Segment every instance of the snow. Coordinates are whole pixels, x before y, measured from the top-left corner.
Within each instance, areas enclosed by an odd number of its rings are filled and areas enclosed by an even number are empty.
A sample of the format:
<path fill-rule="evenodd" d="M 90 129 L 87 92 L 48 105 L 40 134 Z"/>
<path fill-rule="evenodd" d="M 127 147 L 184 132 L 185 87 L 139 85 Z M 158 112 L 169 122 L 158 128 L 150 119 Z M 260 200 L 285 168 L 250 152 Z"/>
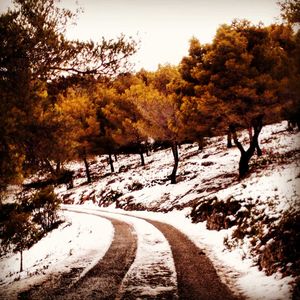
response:
<path fill-rule="evenodd" d="M 46 280 L 51 275 L 67 272 L 72 268 L 82 268 L 81 277 L 86 272 L 98 261 L 103 257 L 112 241 L 114 230 L 111 222 L 105 219 L 94 216 L 89 216 L 82 214 L 76 214 L 69 212 L 62 213 L 67 220 L 57 229 L 55 229 L 28 250 L 24 251 L 23 255 L 24 259 L 24 271 L 19 273 L 19 254 L 10 254 L 0 260 L 0 267 L 1 271 L 0 282 L 0 295 L 4 295 L 9 299 L 17 298 L 17 293 L 30 287 Z M 78 279 L 74 278 L 74 283 Z"/>
<path fill-rule="evenodd" d="M 292 277 L 286 277 L 282 278 L 281 274 L 276 274 L 271 276 L 267 276 L 254 265 L 252 259 L 240 259 L 245 255 L 243 249 L 237 249 L 230 251 L 226 250 L 223 243 L 224 239 L 228 234 L 228 230 L 212 231 L 206 229 L 205 222 L 196 224 L 191 223 L 191 221 L 184 216 L 187 211 L 175 211 L 167 213 L 143 212 L 126 212 L 120 209 L 108 208 L 107 211 L 146 218 L 167 223 L 173 226 L 182 232 L 201 249 L 204 249 L 205 254 L 212 260 L 220 278 L 225 283 L 238 295 L 242 293 L 249 299 L 256 300 L 260 299 L 267 300 L 286 300 L 290 298 Z M 97 210 L 99 208 L 93 208 Z"/>
<path fill-rule="evenodd" d="M 254 156 L 251 160 L 252 173 L 243 181 L 238 180 L 237 168 L 240 155 L 238 148 L 226 149 L 226 137 L 216 137 L 208 140 L 203 152 L 199 152 L 196 145 L 184 145 L 179 149 L 180 159 L 177 185 L 172 185 L 164 179 L 172 172 L 173 157 L 170 150 L 163 150 L 151 153 L 151 157 L 145 157 L 146 167 L 140 166 L 139 155 L 120 155 L 114 164 L 117 173 L 111 174 L 105 156 L 95 159 L 91 166 L 93 176 L 98 179 L 87 186 L 83 164 L 74 162 L 69 167 L 76 171 L 75 188 L 69 191 L 63 186 L 56 189 L 60 196 L 77 206 L 79 210 L 93 209 L 98 211 L 98 202 L 104 200 L 108 191 L 117 191 L 123 194 L 117 202 L 125 208 L 129 205 L 139 205 L 144 209 L 162 212 L 136 211 L 126 211 L 115 208 L 115 203 L 108 202 L 109 207 L 100 211 L 116 215 L 134 226 L 138 237 L 138 252 L 135 260 L 123 282 L 122 291 L 130 289 L 139 293 L 160 294 L 160 285 L 152 289 L 147 280 L 152 263 L 168 270 L 168 284 L 166 288 L 176 290 L 176 273 L 169 246 L 162 234 L 150 224 L 133 216 L 162 221 L 172 225 L 184 233 L 209 256 L 222 280 L 237 294 L 243 293 L 248 299 L 279 300 L 291 299 L 293 276 L 284 277 L 279 273 L 268 276 L 256 266 L 255 258 L 251 256 L 251 246 L 247 237 L 236 246 L 229 249 L 224 246 L 224 240 L 231 236 L 234 227 L 226 230 L 214 231 L 206 229 L 206 222 L 193 224 L 188 217 L 192 207 L 203 199 L 215 196 L 219 199 L 225 200 L 231 198 L 238 200 L 242 206 L 240 211 L 245 210 L 248 204 L 254 205 L 258 215 L 266 215 L 273 218 L 278 222 L 285 213 L 299 212 L 300 187 L 299 164 L 300 132 L 286 132 L 286 122 L 264 126 L 259 138 L 264 155 L 260 158 Z M 89 246 L 100 254 L 97 259 L 108 249 L 114 231 L 109 221 L 95 217 L 66 213 L 72 220 L 72 226 L 62 227 L 52 232 L 36 245 L 41 253 L 40 262 L 30 249 L 25 255 L 26 271 L 17 274 L 18 254 L 0 260 L 1 272 L 0 291 L 7 288 L 15 290 L 28 286 L 42 277 L 41 273 L 64 271 L 72 264 L 92 251 L 80 249 L 82 243 L 75 243 L 76 229 L 85 242 L 90 234 L 88 228 L 100 223 L 102 225 L 94 228 L 92 233 L 98 236 L 97 246 Z M 64 254 L 57 252 L 53 253 L 48 245 L 56 242 L 65 250 Z M 62 234 L 68 230 L 72 230 L 73 242 L 69 245 L 66 238 L 72 233 Z M 132 190 L 132 185 L 137 182 L 144 186 L 139 190 Z M 240 136 L 244 143 L 247 139 L 246 132 L 242 132 Z M 129 167 L 129 171 L 117 172 L 123 166 Z M 91 268 L 93 258 L 88 259 Z M 262 230 L 269 231 L 266 225 Z M 45 271 L 42 267 L 50 265 Z M 70 248 L 74 253 L 70 257 Z M 37 270 L 38 274 L 30 277 Z M 143 270 L 149 270 L 144 275 Z M 20 277 L 19 281 L 12 281 Z"/>
<path fill-rule="evenodd" d="M 140 297 L 149 297 L 158 296 L 166 292 L 170 292 L 175 296 L 177 293 L 177 283 L 176 272 L 171 250 L 169 243 L 161 232 L 148 222 L 135 217 L 130 217 L 126 215 L 112 213 L 98 208 L 93 208 L 89 205 L 83 207 L 67 205 L 63 208 L 89 213 L 93 212 L 101 216 L 106 216 L 116 218 L 132 225 L 133 225 L 138 240 L 137 251 L 135 259 L 129 270 L 124 278 L 120 290 L 119 294 L 120 299 L 126 292 L 130 292 L 131 297 L 139 298 Z"/>
<path fill-rule="evenodd" d="M 264 276 L 261 272 L 255 272 L 255 270 L 247 273 L 239 280 L 241 287 L 245 290 L 252 291 L 248 295 L 252 298 L 250 299 L 273 300 L 288 299 L 287 295 L 288 296 L 290 292 L 290 286 L 289 286 L 291 279 L 287 277 L 285 278 L 277 278 L 279 274 L 274 274 L 268 277 Z M 257 283 L 258 282 L 261 284 L 257 285 Z"/>
<path fill-rule="evenodd" d="M 171 292 L 172 296 L 177 294 L 177 283 L 176 272 L 171 250 L 170 246 L 163 234 L 151 224 L 143 220 L 138 219 L 134 219 L 134 226 L 138 236 L 138 245 L 136 257 L 122 283 L 120 295 L 130 292 L 131 297 L 133 294 L 137 299 L 140 297 L 150 297 L 162 295 L 166 292 Z"/>

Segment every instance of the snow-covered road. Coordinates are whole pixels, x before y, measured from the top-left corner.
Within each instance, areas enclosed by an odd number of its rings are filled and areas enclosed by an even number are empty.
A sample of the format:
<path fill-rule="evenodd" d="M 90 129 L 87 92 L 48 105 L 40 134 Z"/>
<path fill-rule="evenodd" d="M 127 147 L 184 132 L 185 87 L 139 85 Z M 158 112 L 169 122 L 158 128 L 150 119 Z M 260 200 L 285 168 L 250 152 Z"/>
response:
<path fill-rule="evenodd" d="M 236 298 L 224 283 L 222 283 L 212 264 L 203 251 L 196 246 L 183 234 L 177 229 L 171 225 L 118 212 L 111 212 L 101 209 L 93 209 L 79 207 L 74 209 L 89 213 L 97 211 L 102 216 L 115 217 L 133 225 L 138 237 L 138 246 L 135 260 L 125 277 L 122 283 L 119 296 L 122 299 L 137 299 L 141 298 L 150 299 L 226 299 L 244 299 L 240 294 Z"/>
<path fill-rule="evenodd" d="M 14 277 L 9 274 L 9 260 L 0 265 L 7 275 L 1 275 L 0 290 L 0 299 L 16 299 L 18 294 L 22 291 L 22 296 L 29 299 L 67 299 L 102 299 L 108 295 L 112 298 L 121 299 L 135 299 L 139 298 L 150 299 L 199 299 L 199 295 L 204 299 L 243 299 L 242 292 L 248 299 L 273 299 L 258 296 L 252 297 L 230 282 L 221 274 L 222 281 L 206 255 L 207 251 L 195 236 L 195 224 L 190 226 L 180 217 L 164 215 L 139 212 L 128 212 L 112 209 L 101 209 L 94 207 L 66 205 L 64 209 L 64 214 L 70 221 L 64 227 L 53 232 L 36 245 L 40 248 L 28 250 L 25 272 L 20 273 L 13 283 L 8 280 Z M 18 261 L 17 256 L 11 256 L 10 263 L 14 262 L 17 276 L 17 269 Z M 230 286 L 235 293 L 235 297 L 225 284 Z M 282 299 L 278 292 L 278 299 Z M 229 277 L 234 273 L 229 273 Z"/>
<path fill-rule="evenodd" d="M 102 258 L 110 246 L 114 235 L 114 229 L 110 221 L 106 219 L 90 215 L 90 216 L 68 212 L 64 212 L 62 217 L 66 220 L 60 227 L 54 230 L 32 247 L 24 252 L 24 268 L 23 272 L 19 272 L 19 253 L 13 254 L 8 254 L 0 259 L 0 299 L 17 299 L 18 293 L 28 289 L 42 282 L 54 280 L 62 274 L 70 272 L 75 269 L 83 271 L 91 267 Z M 78 277 L 82 273 L 79 272 Z"/>
<path fill-rule="evenodd" d="M 100 210 L 73 206 L 69 207 L 64 206 L 65 214 L 75 220 L 81 219 L 83 221 L 99 219 L 98 226 L 103 226 L 102 237 L 106 236 L 106 242 L 99 243 L 99 252 L 93 251 L 77 251 L 79 247 L 84 248 L 90 242 L 82 237 L 77 249 L 73 249 L 74 253 L 73 261 L 68 263 L 68 268 L 63 268 L 58 272 L 57 267 L 49 270 L 34 281 L 34 275 L 29 284 L 29 278 L 20 279 L 18 284 L 7 285 L 8 290 L 1 289 L 1 299 L 12 299 L 21 294 L 23 299 L 96 299 L 152 299 L 199 299 L 207 296 L 211 299 L 236 299 L 229 290 L 220 280 L 210 262 L 198 248 L 173 226 L 132 216 Z M 63 237 L 61 244 L 65 244 L 66 238 L 72 239 L 70 233 Z M 66 261 L 70 257 L 60 258 Z M 62 261 L 58 265 L 63 266 Z M 78 230 L 78 235 L 82 230 Z"/>
<path fill-rule="evenodd" d="M 155 298 L 160 299 L 166 296 L 168 299 L 177 298 L 177 286 L 176 273 L 171 250 L 168 242 L 162 233 L 151 224 L 139 218 L 92 209 L 88 209 L 72 207 L 66 209 L 73 212 L 77 211 L 81 213 L 94 214 L 111 219 L 117 219 L 134 227 L 134 233 L 137 237 L 137 247 L 134 260 L 121 283 L 117 298 L 124 299 L 128 298 L 132 299 L 143 298 L 150 299 Z"/>

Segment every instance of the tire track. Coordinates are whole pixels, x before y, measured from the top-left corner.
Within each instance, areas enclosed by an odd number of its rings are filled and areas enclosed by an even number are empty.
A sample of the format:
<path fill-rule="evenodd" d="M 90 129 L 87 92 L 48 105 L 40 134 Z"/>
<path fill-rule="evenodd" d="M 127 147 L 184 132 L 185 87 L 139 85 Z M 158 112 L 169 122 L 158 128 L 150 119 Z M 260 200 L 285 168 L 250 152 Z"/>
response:
<path fill-rule="evenodd" d="M 178 299 L 177 283 L 176 272 L 171 249 L 169 243 L 161 231 L 147 221 L 137 217 L 113 213 L 97 209 L 83 208 L 82 212 L 96 214 L 105 218 L 116 218 L 132 225 L 137 235 L 137 250 L 135 254 L 135 258 L 123 279 L 118 293 L 115 299 L 118 300 L 145 299 L 149 300 L 162 299 Z"/>
<path fill-rule="evenodd" d="M 68 209 L 70 211 L 94 215 L 109 219 L 112 223 L 115 229 L 115 237 L 109 249 L 101 261 L 69 289 L 64 283 L 52 290 L 47 290 L 43 293 L 32 290 L 26 297 L 21 299 L 138 299 L 162 299 L 215 300 L 230 300 L 243 299 L 245 298 L 235 296 L 227 286 L 221 282 L 212 263 L 200 249 L 189 240 L 187 236 L 171 225 L 164 223 L 126 214 L 88 209 L 83 211 Z M 177 282 L 177 289 L 163 294 L 151 297 L 137 293 L 139 289 L 137 284 L 137 291 L 134 287 L 134 277 L 128 277 L 129 271 L 132 267 L 136 257 L 138 245 L 137 239 L 133 234 L 133 227 L 139 226 L 139 222 L 134 222 L 134 218 L 149 223 L 162 233 L 170 245 L 176 270 Z M 158 276 L 154 281 L 152 286 L 157 286 L 164 280 L 163 276 Z M 148 271 L 150 277 L 155 275 L 155 268 Z"/>
<path fill-rule="evenodd" d="M 158 221 L 132 215 L 129 213 L 108 212 L 100 209 L 99 211 L 105 214 L 124 216 L 140 219 L 146 221 L 156 227 L 165 237 L 169 243 L 171 248 L 177 275 L 177 282 L 178 294 L 173 296 L 181 299 L 194 300 L 230 300 L 245 299 L 244 295 L 236 295 L 230 290 L 228 286 L 221 281 L 210 259 L 183 233 L 171 225 Z M 157 298 L 158 299 L 172 299 L 169 294 L 167 297 Z M 134 299 L 129 297 L 128 297 L 128 299 Z"/>
<path fill-rule="evenodd" d="M 177 279 L 175 267 L 171 249 L 169 244 L 165 237 L 155 226 L 144 220 L 133 217 L 126 217 L 125 221 L 132 222 L 138 237 L 138 246 L 135 259 L 128 272 L 124 278 L 121 287 L 120 292 L 116 300 L 123 299 L 129 300 L 130 299 L 145 299 L 149 300 L 160 299 L 178 299 L 177 283 Z"/>
<path fill-rule="evenodd" d="M 243 299 L 243 298 L 235 296 L 227 286 L 223 283 L 221 281 L 212 263 L 202 251 L 182 233 L 171 225 L 157 221 L 154 221 L 147 219 L 148 222 L 152 224 L 162 232 L 169 242 L 171 247 L 175 264 L 177 275 L 179 299 L 196 300 L 224 300 Z"/>
<path fill-rule="evenodd" d="M 114 299 L 118 292 L 123 279 L 131 265 L 136 255 L 137 243 L 136 237 L 133 233 L 133 227 L 127 223 L 116 219 L 115 218 L 105 217 L 111 221 L 115 230 L 114 238 L 110 247 L 102 259 L 80 279 L 70 287 L 70 283 L 74 282 L 74 276 L 71 280 L 72 274 L 70 273 L 64 274 L 55 282 L 46 282 L 38 286 L 35 286 L 28 291 L 24 292 L 19 295 L 19 299 L 94 299 Z M 77 271 L 73 270 L 77 277 L 82 270 Z M 99 214 L 89 212 L 88 214 L 99 216 Z M 69 209 L 69 211 L 80 213 L 85 213 Z"/>

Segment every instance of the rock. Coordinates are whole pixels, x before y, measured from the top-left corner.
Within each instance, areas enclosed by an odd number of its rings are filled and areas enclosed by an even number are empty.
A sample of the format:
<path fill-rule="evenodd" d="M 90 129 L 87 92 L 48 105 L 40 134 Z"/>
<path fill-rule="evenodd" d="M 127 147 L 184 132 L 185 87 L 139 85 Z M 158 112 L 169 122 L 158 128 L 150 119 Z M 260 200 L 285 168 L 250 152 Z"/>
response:
<path fill-rule="evenodd" d="M 226 199 L 226 202 L 217 200 L 217 197 L 207 199 L 203 200 L 200 204 L 195 205 L 191 212 L 190 217 L 194 223 L 200 222 L 207 221 L 207 228 L 211 230 L 217 230 L 226 229 L 235 225 L 239 222 L 239 218 L 235 215 L 237 211 L 241 208 L 241 204 L 236 200 L 232 197 Z"/>

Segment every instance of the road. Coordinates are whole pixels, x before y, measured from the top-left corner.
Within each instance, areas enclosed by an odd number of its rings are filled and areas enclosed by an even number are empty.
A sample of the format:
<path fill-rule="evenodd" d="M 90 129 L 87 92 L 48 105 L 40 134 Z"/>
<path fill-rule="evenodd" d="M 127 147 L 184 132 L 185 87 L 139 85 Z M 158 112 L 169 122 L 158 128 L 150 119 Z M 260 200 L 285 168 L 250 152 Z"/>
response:
<path fill-rule="evenodd" d="M 158 289 L 159 293 L 147 292 L 137 289 L 128 289 L 126 292 L 126 284 L 124 287 L 124 280 L 137 255 L 138 238 L 132 222 L 138 218 L 125 216 L 121 215 L 98 211 L 90 211 L 80 212 L 76 210 L 73 212 L 92 214 L 101 217 L 108 218 L 113 224 L 115 231 L 114 239 L 109 249 L 103 258 L 96 265 L 74 284 L 71 284 L 74 280 L 83 270 L 73 269 L 71 273 L 64 274 L 58 278 L 53 278 L 19 295 L 19 299 L 138 299 L 179 299 L 216 300 L 243 299 L 240 297 L 235 296 L 225 284 L 221 282 L 211 262 L 206 256 L 202 250 L 197 247 L 182 233 L 172 226 L 161 222 L 143 219 L 143 222 L 153 225 L 156 229 L 160 231 L 170 246 L 171 251 L 171 255 L 174 261 L 176 280 L 176 287 L 172 286 L 170 279 L 172 275 L 170 270 L 161 273 L 162 267 L 154 263 L 144 276 L 150 278 L 148 282 L 151 291 L 157 287 L 166 287 Z M 140 284 L 136 281 L 136 285 Z"/>

